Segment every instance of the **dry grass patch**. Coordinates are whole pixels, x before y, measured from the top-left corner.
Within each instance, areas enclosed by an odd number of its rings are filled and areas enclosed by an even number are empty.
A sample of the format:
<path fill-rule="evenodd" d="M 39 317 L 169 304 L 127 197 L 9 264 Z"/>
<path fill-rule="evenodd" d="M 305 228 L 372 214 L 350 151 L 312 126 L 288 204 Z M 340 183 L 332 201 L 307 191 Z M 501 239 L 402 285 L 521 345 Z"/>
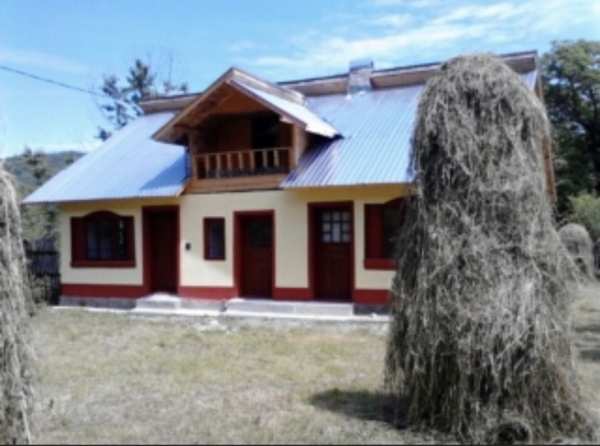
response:
<path fill-rule="evenodd" d="M 40 355 L 37 359 L 40 381 L 37 386 L 38 404 L 36 408 L 34 440 L 39 443 L 228 443 L 232 442 L 283 443 L 403 443 L 443 441 L 411 430 L 397 430 L 389 424 L 385 398 L 381 392 L 386 337 L 385 328 L 317 324 L 313 326 L 278 322 L 265 323 L 232 321 L 218 322 L 208 319 L 155 319 L 73 310 L 44 310 L 34 319 L 34 342 Z M 583 390 L 593 410 L 600 415 L 600 287 L 586 286 L 576 306 L 575 332 L 581 355 L 578 368 Z"/>
<path fill-rule="evenodd" d="M 41 402 L 36 412 L 36 441 L 48 443 L 96 443 L 107 442 L 130 443 L 235 443 L 324 442 L 396 443 L 429 441 L 428 437 L 419 436 L 409 431 L 398 431 L 384 421 L 380 393 L 385 342 L 385 328 L 368 328 L 318 325 L 310 327 L 269 322 L 260 326 L 237 321 L 216 324 L 214 320 L 154 319 L 82 311 L 46 310 L 35 319 L 35 341 L 42 355 L 38 361 L 42 377 L 38 387 Z"/>

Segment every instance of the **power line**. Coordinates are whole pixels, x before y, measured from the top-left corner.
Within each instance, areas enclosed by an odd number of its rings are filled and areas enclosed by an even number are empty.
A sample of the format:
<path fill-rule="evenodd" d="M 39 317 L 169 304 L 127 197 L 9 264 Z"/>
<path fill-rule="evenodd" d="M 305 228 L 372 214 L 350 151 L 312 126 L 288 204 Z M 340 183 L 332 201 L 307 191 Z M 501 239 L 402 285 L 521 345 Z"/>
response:
<path fill-rule="evenodd" d="M 4 65 L 0 65 L 0 70 L 2 70 L 16 74 L 36 80 L 44 82 L 65 88 L 99 97 L 113 100 L 116 98 L 113 98 L 108 95 L 91 90 L 87 89 L 77 86 L 68 84 L 64 82 L 44 77 L 17 69 L 9 67 Z"/>

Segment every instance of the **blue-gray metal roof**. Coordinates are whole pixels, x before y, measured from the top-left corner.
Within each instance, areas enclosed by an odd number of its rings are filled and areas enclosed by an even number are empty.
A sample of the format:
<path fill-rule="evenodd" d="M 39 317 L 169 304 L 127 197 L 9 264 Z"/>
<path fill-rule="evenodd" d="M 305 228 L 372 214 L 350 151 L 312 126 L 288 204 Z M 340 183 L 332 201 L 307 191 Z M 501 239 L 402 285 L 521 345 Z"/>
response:
<path fill-rule="evenodd" d="M 140 117 L 117 132 L 100 147 L 81 158 L 51 179 L 25 199 L 24 203 L 70 202 L 134 198 L 169 197 L 176 196 L 182 192 L 186 178 L 186 155 L 184 147 L 156 142 L 150 138 L 153 133 L 173 117 L 173 113 L 165 112 Z"/>
<path fill-rule="evenodd" d="M 308 123 L 318 126 L 321 132 L 335 131 L 344 136 L 324 140 L 315 147 L 311 147 L 301 158 L 298 166 L 280 185 L 285 188 L 320 187 L 410 183 L 413 178 L 409 170 L 411 139 L 418 101 L 423 85 L 359 92 L 351 96 L 335 95 L 309 97 L 302 109 L 277 102 L 279 107 L 286 107 Z M 91 152 L 55 176 L 25 199 L 24 203 L 47 203 L 178 196 L 184 190 L 187 174 L 187 159 L 185 149 L 180 146 L 156 142 L 151 136 L 174 116 L 174 112 L 162 112 L 140 117 L 117 132 L 99 148 Z M 533 71 L 520 76 L 531 89 L 535 86 L 537 73 Z M 269 94 L 259 90 L 252 93 L 263 95 Z M 279 98 L 262 98 L 274 101 Z"/>
<path fill-rule="evenodd" d="M 310 148 L 301 158 L 297 167 L 280 185 L 285 188 L 295 188 L 409 183 L 413 181 L 413 174 L 409 171 L 411 140 L 420 94 L 424 87 L 424 83 L 419 85 L 370 91 L 351 95 L 333 95 L 312 97 L 307 100 L 308 107 L 333 125 L 344 137 L 325 141 L 315 147 Z M 537 76 L 536 70 L 520 76 L 530 88 L 534 88 Z"/>

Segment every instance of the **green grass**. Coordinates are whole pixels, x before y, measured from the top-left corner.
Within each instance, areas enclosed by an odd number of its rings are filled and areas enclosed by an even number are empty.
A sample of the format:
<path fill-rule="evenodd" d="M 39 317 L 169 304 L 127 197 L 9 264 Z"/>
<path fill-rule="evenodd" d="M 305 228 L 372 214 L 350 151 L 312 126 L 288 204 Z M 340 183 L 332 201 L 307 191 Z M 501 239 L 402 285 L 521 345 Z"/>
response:
<path fill-rule="evenodd" d="M 311 325 L 276 322 L 256 323 L 231 320 L 146 318 L 78 310 L 52 310 L 46 309 L 34 318 L 34 344 L 37 354 L 38 377 L 34 440 L 39 443 L 398 443 L 433 442 L 435 438 L 408 430 L 397 430 L 386 422 L 386 400 L 381 391 L 385 345 L 385 328 L 319 324 Z M 579 376 L 592 409 L 600 414 L 600 287 L 587 287 L 576 305 L 575 331 L 581 356 L 578 365 Z"/>

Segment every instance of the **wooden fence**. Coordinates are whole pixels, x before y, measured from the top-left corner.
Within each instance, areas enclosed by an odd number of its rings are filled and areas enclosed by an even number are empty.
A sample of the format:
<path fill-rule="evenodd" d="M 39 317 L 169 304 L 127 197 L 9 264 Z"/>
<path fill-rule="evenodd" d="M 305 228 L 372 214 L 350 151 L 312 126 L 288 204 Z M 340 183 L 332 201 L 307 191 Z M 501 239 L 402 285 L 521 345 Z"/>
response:
<path fill-rule="evenodd" d="M 31 241 L 25 241 L 25 251 L 27 259 L 28 270 L 34 302 L 39 303 L 44 302 L 48 304 L 55 305 L 59 303 L 60 292 L 59 253 L 56 247 L 56 242 L 52 237 Z"/>

